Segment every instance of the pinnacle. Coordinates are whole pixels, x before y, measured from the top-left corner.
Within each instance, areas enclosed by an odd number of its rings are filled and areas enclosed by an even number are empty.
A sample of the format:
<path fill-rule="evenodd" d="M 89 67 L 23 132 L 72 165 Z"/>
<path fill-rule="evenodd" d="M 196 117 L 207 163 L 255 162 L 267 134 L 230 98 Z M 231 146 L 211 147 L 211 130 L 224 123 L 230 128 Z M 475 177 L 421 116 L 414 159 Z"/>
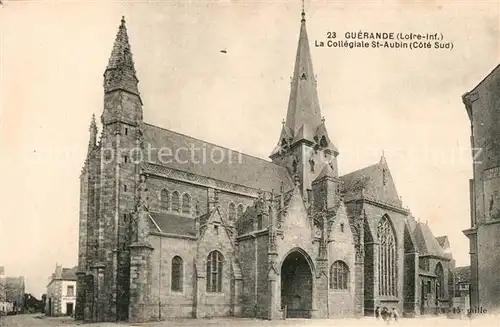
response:
<path fill-rule="evenodd" d="M 89 130 L 92 132 L 96 130 L 97 130 L 97 128 L 95 115 L 93 112 L 92 116 Z"/>

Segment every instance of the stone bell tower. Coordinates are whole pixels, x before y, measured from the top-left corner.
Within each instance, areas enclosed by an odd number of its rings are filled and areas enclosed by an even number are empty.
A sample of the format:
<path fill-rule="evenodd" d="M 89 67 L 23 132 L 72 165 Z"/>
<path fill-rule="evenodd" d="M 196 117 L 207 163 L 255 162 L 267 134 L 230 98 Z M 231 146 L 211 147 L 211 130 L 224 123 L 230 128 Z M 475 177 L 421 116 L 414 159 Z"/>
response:
<path fill-rule="evenodd" d="M 312 183 L 321 173 L 327 164 L 334 176 L 338 177 L 337 157 L 339 153 L 337 149 L 330 139 L 325 126 L 325 121 L 321 114 L 317 89 L 317 82 L 314 74 L 306 27 L 305 13 L 302 12 L 301 24 L 294 70 L 291 85 L 287 115 L 284 121 L 277 146 L 270 155 L 272 161 L 287 168 L 291 174 L 298 175 L 301 185 L 301 190 L 305 199 L 312 200 Z"/>

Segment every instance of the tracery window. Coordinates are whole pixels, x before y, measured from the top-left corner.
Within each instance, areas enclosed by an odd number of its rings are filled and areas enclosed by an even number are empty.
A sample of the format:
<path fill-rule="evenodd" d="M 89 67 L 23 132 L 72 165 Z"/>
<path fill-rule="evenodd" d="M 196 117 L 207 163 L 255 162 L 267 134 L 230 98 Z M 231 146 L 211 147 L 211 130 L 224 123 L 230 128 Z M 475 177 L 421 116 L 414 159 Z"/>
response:
<path fill-rule="evenodd" d="M 180 212 L 180 197 L 178 192 L 176 191 L 175 190 L 172 194 L 172 206 L 171 210 L 175 212 Z"/>
<path fill-rule="evenodd" d="M 235 204 L 231 202 L 229 205 L 228 210 L 228 217 L 229 221 L 234 221 L 236 217 L 236 208 Z"/>
<path fill-rule="evenodd" d="M 385 296 L 397 296 L 397 280 L 398 276 L 397 271 L 397 254 L 395 237 L 392 225 L 387 216 L 383 216 L 379 222 L 377 228 L 377 237 L 379 241 L 378 262 L 379 290 L 379 294 Z"/>
<path fill-rule="evenodd" d="M 182 292 L 183 288 L 183 261 L 181 257 L 177 256 L 176 256 L 172 259 L 171 280 L 171 290 L 175 292 Z"/>
<path fill-rule="evenodd" d="M 166 211 L 169 209 L 169 203 L 168 192 L 166 189 L 162 189 L 160 195 L 160 209 Z"/>
<path fill-rule="evenodd" d="M 185 193 L 184 192 L 182 199 L 182 213 L 186 214 L 190 214 L 191 212 L 191 198 L 189 194 Z"/>
<path fill-rule="evenodd" d="M 222 254 L 218 251 L 215 250 L 210 253 L 207 258 L 207 262 L 206 287 L 207 292 L 222 292 L 223 263 L 224 259 Z"/>
<path fill-rule="evenodd" d="M 335 261 L 332 265 L 330 271 L 330 288 L 336 290 L 348 290 L 349 278 L 349 269 L 346 263 L 342 261 Z"/>
<path fill-rule="evenodd" d="M 436 277 L 437 275 L 436 284 L 436 294 L 437 298 L 444 298 L 444 272 L 441 263 L 439 263 L 436 265 L 435 272 Z"/>

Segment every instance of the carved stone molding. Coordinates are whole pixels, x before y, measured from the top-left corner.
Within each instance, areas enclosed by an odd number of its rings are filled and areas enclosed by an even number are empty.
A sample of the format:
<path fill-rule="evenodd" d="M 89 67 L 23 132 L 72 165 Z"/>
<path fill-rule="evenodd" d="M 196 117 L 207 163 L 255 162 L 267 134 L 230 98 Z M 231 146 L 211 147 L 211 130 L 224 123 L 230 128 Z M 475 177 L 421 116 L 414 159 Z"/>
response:
<path fill-rule="evenodd" d="M 180 181 L 221 190 L 241 195 L 253 197 L 258 197 L 259 190 L 236 184 L 194 174 L 177 170 L 156 164 L 152 163 L 144 163 L 142 169 L 149 174 L 168 178 Z"/>

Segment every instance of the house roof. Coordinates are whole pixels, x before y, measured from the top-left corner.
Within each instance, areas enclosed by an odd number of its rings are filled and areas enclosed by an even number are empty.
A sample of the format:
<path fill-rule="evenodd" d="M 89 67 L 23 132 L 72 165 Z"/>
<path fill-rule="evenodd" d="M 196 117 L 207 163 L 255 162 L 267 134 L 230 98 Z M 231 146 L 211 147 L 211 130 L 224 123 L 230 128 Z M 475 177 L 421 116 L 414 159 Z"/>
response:
<path fill-rule="evenodd" d="M 77 279 L 76 272 L 78 267 L 76 266 L 72 268 L 63 268 L 62 271 L 61 278 L 62 280 L 71 281 L 76 281 Z"/>
<path fill-rule="evenodd" d="M 465 266 L 461 267 L 456 267 L 453 271 L 455 278 L 456 281 L 459 282 L 470 282 L 471 278 L 471 271 L 470 266 Z"/>
<path fill-rule="evenodd" d="M 433 235 L 427 223 L 418 222 L 415 229 L 415 239 L 417 244 L 418 252 L 422 255 L 432 255 L 444 258 L 449 258 L 449 255 L 445 254 L 442 248 L 436 239 Z"/>
<path fill-rule="evenodd" d="M 255 157 L 175 132 L 145 123 L 143 124 L 144 140 L 146 147 L 151 146 L 152 151 L 149 159 L 154 163 L 174 169 L 202 176 L 266 191 L 279 190 L 282 182 L 285 190 L 293 189 L 293 182 L 286 168 L 266 160 Z M 163 161 L 161 158 L 158 154 L 163 154 Z"/>
<path fill-rule="evenodd" d="M 152 230 L 156 230 L 163 233 L 173 234 L 185 236 L 196 236 L 196 230 L 195 219 L 193 218 L 182 216 L 178 214 L 169 212 L 151 212 L 150 215 L 153 221 L 149 223 Z"/>

